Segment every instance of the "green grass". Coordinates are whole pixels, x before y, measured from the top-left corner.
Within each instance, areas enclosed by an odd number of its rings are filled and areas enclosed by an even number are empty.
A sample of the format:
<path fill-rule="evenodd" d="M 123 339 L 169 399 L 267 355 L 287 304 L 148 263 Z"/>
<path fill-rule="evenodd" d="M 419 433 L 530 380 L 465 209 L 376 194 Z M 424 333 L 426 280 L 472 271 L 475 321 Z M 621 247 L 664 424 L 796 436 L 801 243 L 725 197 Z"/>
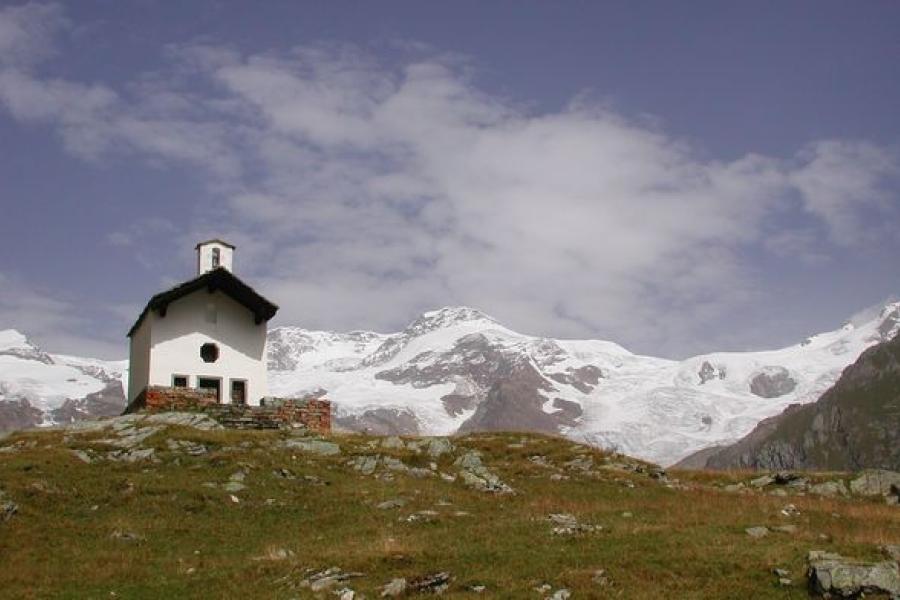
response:
<path fill-rule="evenodd" d="M 395 577 L 411 578 L 446 570 L 455 577 L 445 597 L 540 598 L 533 588 L 544 583 L 571 590 L 574 598 L 806 598 L 803 563 L 809 549 L 823 549 L 861 558 L 876 558 L 878 544 L 900 542 L 900 509 L 871 501 L 731 494 L 718 490 L 722 484 L 749 479 L 752 473 L 675 473 L 689 489 L 671 489 L 641 474 L 599 469 L 594 477 L 567 470 L 568 480 L 550 481 L 552 471 L 528 461 L 528 456 L 542 455 L 557 466 L 587 452 L 600 465 L 604 455 L 562 439 L 522 434 L 471 435 L 453 440 L 457 450 L 439 460 L 438 471 L 456 473 L 452 461 L 468 448 L 481 450 L 485 464 L 518 492 L 497 497 L 434 477 L 421 480 L 397 473 L 392 481 L 362 475 L 344 464 L 351 456 L 377 453 L 399 457 L 411 466 L 427 466 L 430 459 L 407 450 L 371 450 L 369 436 L 336 436 L 343 455 L 325 458 L 276 448 L 279 433 L 169 429 L 144 443 L 156 447 L 161 463 L 81 463 L 66 448 L 104 448 L 96 441 L 109 435 L 78 436 L 64 442 L 62 432 L 24 433 L 3 441 L 36 440 L 37 447 L 0 455 L 0 486 L 19 506 L 19 512 L 0 527 L 0 597 L 17 598 L 300 598 L 317 597 L 299 586 L 307 571 L 336 566 L 365 574 L 347 585 L 369 598 L 378 598 L 382 586 Z M 553 536 L 548 513 L 571 512 L 583 522 L 603 526 L 602 531 L 573 536 Z M 168 436 L 208 444 L 210 453 L 194 458 L 165 449 Z M 745 535 L 745 527 L 791 523 L 800 527 L 795 535 L 775 533 L 758 540 Z M 248 473 L 236 505 L 223 490 L 203 483 L 224 483 L 240 468 Z M 796 585 L 781 589 L 771 571 L 775 566 L 790 570 Z M 424 509 L 441 513 L 431 522 L 404 522 L 399 519 Z M 395 497 L 408 499 L 402 509 L 378 510 L 375 504 Z M 600 588 L 591 578 L 602 567 L 613 584 Z M 790 501 L 802 512 L 789 520 L 779 512 Z M 111 537 L 114 531 L 133 532 L 144 539 L 130 541 Z M 272 474 L 276 468 L 288 468 L 299 477 L 290 481 Z M 282 561 L 271 557 L 280 548 L 294 553 Z M 475 584 L 487 586 L 481 595 L 466 589 Z M 328 485 L 313 485 L 302 476 L 313 476 Z"/>

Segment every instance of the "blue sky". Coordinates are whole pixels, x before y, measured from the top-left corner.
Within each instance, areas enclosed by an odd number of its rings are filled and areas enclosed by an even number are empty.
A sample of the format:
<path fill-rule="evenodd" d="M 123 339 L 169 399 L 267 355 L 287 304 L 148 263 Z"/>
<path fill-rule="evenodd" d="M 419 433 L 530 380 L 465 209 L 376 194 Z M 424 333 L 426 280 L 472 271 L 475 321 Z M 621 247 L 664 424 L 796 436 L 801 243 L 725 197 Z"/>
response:
<path fill-rule="evenodd" d="M 456 303 L 479 307 L 521 332 L 564 337 L 602 337 L 640 352 L 675 357 L 714 350 L 774 347 L 835 326 L 855 312 L 898 294 L 900 202 L 900 4 L 889 2 L 631 3 L 423 2 L 167 2 L 82 0 L 76 3 L 1 3 L 0 12 L 0 326 L 18 328 L 52 351 L 125 357 L 125 333 L 150 294 L 192 275 L 194 242 L 217 235 L 237 244 L 236 271 L 283 307 L 275 323 L 334 329 L 397 330 L 423 310 Z"/>

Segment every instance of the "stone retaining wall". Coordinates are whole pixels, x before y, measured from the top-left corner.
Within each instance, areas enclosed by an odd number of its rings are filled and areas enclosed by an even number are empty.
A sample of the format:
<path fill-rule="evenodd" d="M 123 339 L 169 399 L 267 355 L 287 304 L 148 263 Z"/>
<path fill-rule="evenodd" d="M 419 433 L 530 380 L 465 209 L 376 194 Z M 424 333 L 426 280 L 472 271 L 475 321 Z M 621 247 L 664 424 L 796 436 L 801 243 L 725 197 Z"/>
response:
<path fill-rule="evenodd" d="M 179 388 L 159 386 L 148 386 L 125 410 L 126 414 L 136 412 L 165 412 L 169 411 L 190 412 L 203 412 L 228 427 L 239 429 L 276 429 L 284 427 L 302 427 L 321 433 L 331 432 L 331 404 L 328 400 L 312 399 L 270 398 L 260 406 L 252 406 L 233 404 L 221 404 L 217 402 L 214 393 L 190 388 Z"/>

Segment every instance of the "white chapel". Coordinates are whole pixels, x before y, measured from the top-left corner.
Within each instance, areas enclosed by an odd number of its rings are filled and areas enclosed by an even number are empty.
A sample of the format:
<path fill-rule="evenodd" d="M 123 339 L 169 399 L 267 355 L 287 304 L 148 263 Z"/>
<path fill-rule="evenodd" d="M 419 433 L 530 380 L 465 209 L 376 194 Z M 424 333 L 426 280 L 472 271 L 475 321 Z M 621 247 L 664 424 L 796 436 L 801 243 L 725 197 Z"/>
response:
<path fill-rule="evenodd" d="M 183 387 L 196 388 L 214 392 L 219 402 L 258 405 L 268 393 L 265 349 L 268 322 L 279 308 L 233 274 L 234 246 L 218 238 L 196 244 L 197 276 L 151 298 L 128 333 L 130 340 L 130 368 L 128 390 L 129 405 L 149 386 Z"/>

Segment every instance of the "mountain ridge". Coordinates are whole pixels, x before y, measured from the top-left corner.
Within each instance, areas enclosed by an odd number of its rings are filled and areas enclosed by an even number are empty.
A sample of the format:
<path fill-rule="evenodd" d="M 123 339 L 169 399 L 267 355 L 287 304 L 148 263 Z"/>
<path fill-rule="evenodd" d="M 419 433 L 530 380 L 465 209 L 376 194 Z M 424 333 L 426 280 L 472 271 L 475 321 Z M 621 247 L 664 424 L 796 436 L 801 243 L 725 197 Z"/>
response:
<path fill-rule="evenodd" d="M 270 329 L 267 353 L 271 391 L 278 396 L 327 396 L 335 403 L 335 424 L 349 429 L 385 433 L 444 435 L 458 432 L 513 428 L 561 434 L 575 440 L 624 452 L 668 465 L 701 449 L 736 442 L 765 419 L 778 414 L 789 405 L 813 403 L 866 348 L 895 335 L 900 327 L 900 303 L 888 303 L 871 319 L 853 322 L 781 349 L 751 352 L 718 352 L 676 360 L 634 354 L 613 341 L 556 339 L 517 333 L 481 311 L 468 307 L 448 307 L 423 313 L 398 333 L 315 331 L 289 325 Z M 95 409 L 109 414 L 115 407 L 115 388 L 127 379 L 127 361 L 105 361 L 45 353 L 19 332 L 0 330 L 0 428 L 4 428 L 4 410 L 14 415 L 17 427 L 30 418 L 34 426 L 87 418 Z"/>

